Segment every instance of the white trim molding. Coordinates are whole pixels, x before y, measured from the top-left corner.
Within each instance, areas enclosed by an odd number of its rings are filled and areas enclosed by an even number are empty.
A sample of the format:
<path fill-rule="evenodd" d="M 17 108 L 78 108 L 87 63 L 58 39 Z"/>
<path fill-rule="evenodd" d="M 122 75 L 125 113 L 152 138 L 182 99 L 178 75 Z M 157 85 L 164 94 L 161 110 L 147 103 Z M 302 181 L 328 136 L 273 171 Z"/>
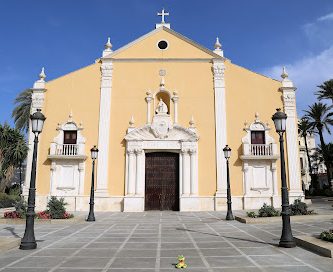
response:
<path fill-rule="evenodd" d="M 216 136 L 215 140 L 216 156 L 217 187 L 216 196 L 216 201 L 215 206 L 216 210 L 223 209 L 220 204 L 224 205 L 224 201 L 219 201 L 219 198 L 225 198 L 227 189 L 226 172 L 226 166 L 225 159 L 223 155 L 223 149 L 227 143 L 227 136 L 226 113 L 225 81 L 224 76 L 225 70 L 224 59 L 213 59 L 213 73 L 214 85 L 215 107 L 215 128 Z"/>
<path fill-rule="evenodd" d="M 35 81 L 33 85 L 32 92 L 32 101 L 30 110 L 30 114 L 32 114 L 38 110 L 36 109 L 43 109 L 44 105 L 46 88 L 45 87 L 45 80 L 46 76 L 44 71 L 44 67 L 43 67 L 40 74 L 39 75 L 39 80 Z M 27 197 L 30 184 L 32 162 L 33 152 L 33 148 L 34 134 L 32 133 L 31 126 L 31 122 L 29 119 L 28 145 L 29 150 L 28 148 L 27 162 L 26 173 L 24 182 L 23 187 L 23 195 Z M 39 137 L 39 141 L 42 137 L 42 133 Z M 38 163 L 37 166 L 38 168 Z"/>
<path fill-rule="evenodd" d="M 158 106 L 151 124 L 147 124 L 142 127 L 136 128 L 130 127 L 127 131 L 125 138 L 126 142 L 126 164 L 125 185 L 124 212 L 137 212 L 144 211 L 145 195 L 145 154 L 151 152 L 170 152 L 179 153 L 179 163 L 180 167 L 179 174 L 179 179 L 180 211 L 200 211 L 200 203 L 198 200 L 198 142 L 199 138 L 194 127 L 186 128 L 176 124 L 172 123 L 170 115 L 166 113 L 166 109 L 163 109 L 163 103 Z"/>
<path fill-rule="evenodd" d="M 298 122 L 296 110 L 296 87 L 294 87 L 293 82 L 289 79 L 285 68 L 283 68 L 282 79 L 282 87 L 279 89 L 282 93 L 283 103 L 284 107 L 284 111 L 287 115 L 286 128 L 286 140 L 287 152 L 288 169 L 289 191 L 289 197 L 291 202 L 295 199 L 299 198 L 304 199 L 304 193 L 302 190 L 300 163 L 298 143 L 298 133 L 297 124 Z"/>
<path fill-rule="evenodd" d="M 110 130 L 111 108 L 112 81 L 113 65 L 111 60 L 102 58 L 101 73 L 101 81 L 100 102 L 99 125 L 98 139 L 99 157 L 97 168 L 97 177 L 96 196 L 108 196 L 108 174 L 109 140 Z"/>

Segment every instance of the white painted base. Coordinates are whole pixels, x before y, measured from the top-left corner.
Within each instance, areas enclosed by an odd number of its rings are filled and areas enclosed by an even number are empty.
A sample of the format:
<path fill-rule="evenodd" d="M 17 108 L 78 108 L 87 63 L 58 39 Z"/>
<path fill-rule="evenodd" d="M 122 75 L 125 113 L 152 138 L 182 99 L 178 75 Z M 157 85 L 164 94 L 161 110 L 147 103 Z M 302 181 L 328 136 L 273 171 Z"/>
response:
<path fill-rule="evenodd" d="M 197 197 L 183 197 L 183 195 L 180 199 L 180 211 L 196 211 L 200 210 L 200 199 Z"/>
<path fill-rule="evenodd" d="M 95 196 L 95 211 L 104 211 L 144 212 L 144 196 L 109 196 L 107 197 Z M 227 201 L 226 197 L 204 196 L 198 196 L 194 197 L 180 197 L 180 211 L 227 211 Z M 258 209 L 265 203 L 272 205 L 276 208 L 281 208 L 281 196 L 267 197 L 250 197 L 234 196 L 232 199 L 232 210 L 239 210 Z M 89 196 L 65 196 L 64 199 L 67 204 L 66 209 L 69 211 L 89 211 Z M 36 211 L 40 211 L 45 210 L 50 196 L 44 196 L 36 195 Z M 293 203 L 294 199 L 298 199 L 299 197 L 291 196 L 289 202 Z M 27 195 L 24 196 L 27 200 Z M 302 201 L 305 201 L 303 196 Z"/>
<path fill-rule="evenodd" d="M 126 212 L 143 212 L 144 210 L 144 197 L 142 196 L 127 196 L 125 197 L 124 198 L 124 207 L 123 211 Z"/>
<path fill-rule="evenodd" d="M 265 202 L 267 205 L 271 205 L 275 208 L 280 208 L 281 206 L 281 197 L 272 197 L 269 196 L 265 197 L 244 197 L 244 210 L 253 209 L 260 209 L 263 205 Z"/>

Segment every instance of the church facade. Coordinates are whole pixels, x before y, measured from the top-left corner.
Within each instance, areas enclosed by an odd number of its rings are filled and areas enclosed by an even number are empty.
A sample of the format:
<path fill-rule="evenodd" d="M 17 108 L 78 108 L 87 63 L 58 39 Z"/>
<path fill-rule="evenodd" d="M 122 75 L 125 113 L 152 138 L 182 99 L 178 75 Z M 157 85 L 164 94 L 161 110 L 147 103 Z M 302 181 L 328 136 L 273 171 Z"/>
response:
<path fill-rule="evenodd" d="M 271 119 L 277 108 L 282 108 L 288 116 L 285 147 L 286 161 L 290 200 L 304 197 L 301 185 L 297 131 L 295 87 L 284 70 L 281 81 L 274 80 L 234 64 L 224 56 L 221 44 L 217 38 L 214 50 L 209 50 L 171 29 L 163 20 L 154 30 L 114 52 L 109 38 L 101 57 L 93 64 L 53 80 L 46 82 L 43 70 L 33 87 L 31 113 L 40 108 L 47 119 L 40 137 L 37 166 L 37 192 L 36 201 L 37 209 L 44 209 L 50 196 L 64 197 L 69 210 L 83 211 L 89 209 L 89 198 L 92 169 L 90 150 L 95 144 L 99 149 L 96 172 L 95 210 L 135 212 L 150 210 L 208 211 L 226 210 L 227 174 L 223 148 L 228 144 L 232 151 L 230 161 L 230 177 L 233 209 L 250 209 L 259 208 L 266 203 L 280 208 L 281 202 L 280 162 L 278 148 L 278 137 Z M 29 186 L 32 156 L 33 136 L 30 132 L 27 172 L 24 188 L 25 195 Z"/>

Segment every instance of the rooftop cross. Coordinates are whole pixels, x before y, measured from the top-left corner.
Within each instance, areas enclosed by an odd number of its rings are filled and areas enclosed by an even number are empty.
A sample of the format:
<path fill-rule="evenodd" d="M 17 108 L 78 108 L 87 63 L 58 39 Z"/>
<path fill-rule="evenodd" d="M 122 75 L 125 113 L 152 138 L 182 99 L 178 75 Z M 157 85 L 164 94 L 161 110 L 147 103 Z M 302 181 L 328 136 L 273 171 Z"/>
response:
<path fill-rule="evenodd" d="M 158 12 L 157 14 L 159 17 L 160 15 L 162 19 L 161 22 L 163 25 L 165 22 L 165 16 L 169 16 L 169 14 L 167 11 L 166 13 L 163 7 L 162 12 Z"/>

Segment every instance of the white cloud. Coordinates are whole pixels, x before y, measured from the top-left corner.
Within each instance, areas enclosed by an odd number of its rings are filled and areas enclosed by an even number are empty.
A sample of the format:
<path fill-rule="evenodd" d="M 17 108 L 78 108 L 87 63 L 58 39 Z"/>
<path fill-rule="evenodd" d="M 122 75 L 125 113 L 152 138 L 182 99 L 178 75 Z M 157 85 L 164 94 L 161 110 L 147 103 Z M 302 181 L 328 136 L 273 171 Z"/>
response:
<path fill-rule="evenodd" d="M 322 21 L 333 20 L 333 12 L 331 13 L 330 13 L 326 15 L 322 16 L 317 19 L 317 21 Z"/>
<path fill-rule="evenodd" d="M 315 102 L 316 98 L 314 94 L 318 89 L 317 86 L 325 81 L 333 78 L 333 45 L 331 47 L 321 52 L 317 55 L 304 58 L 293 63 L 277 65 L 264 70 L 262 73 L 269 76 L 274 78 L 279 79 L 282 71 L 282 66 L 286 66 L 289 77 L 294 83 L 297 88 L 297 106 L 299 115 L 302 116 L 303 114 L 303 110 Z"/>

